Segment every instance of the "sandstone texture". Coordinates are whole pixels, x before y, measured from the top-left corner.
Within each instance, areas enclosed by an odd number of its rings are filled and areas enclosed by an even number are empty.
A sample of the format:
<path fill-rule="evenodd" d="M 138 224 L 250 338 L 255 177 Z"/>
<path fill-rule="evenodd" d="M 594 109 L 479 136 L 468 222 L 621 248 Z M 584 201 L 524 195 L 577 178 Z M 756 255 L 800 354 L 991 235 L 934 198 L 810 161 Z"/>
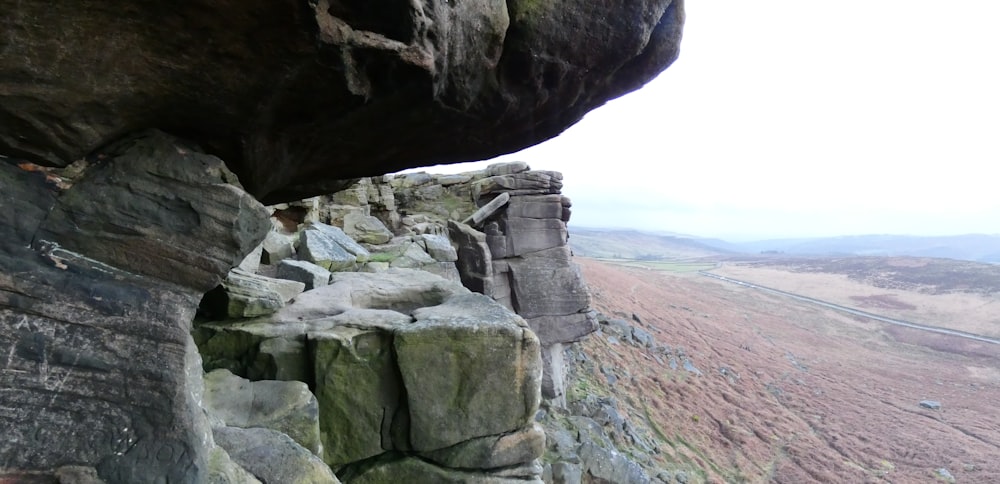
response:
<path fill-rule="evenodd" d="M 448 482 L 537 482 L 541 475 L 539 435 L 532 422 L 542 398 L 543 365 L 553 366 L 551 346 L 586 334 L 587 296 L 564 250 L 569 201 L 560 197 L 561 176 L 515 162 L 472 174 L 377 176 L 403 168 L 488 158 L 550 139 L 605 102 L 641 86 L 676 59 L 684 13 L 681 0 L 596 3 L 579 0 L 439 1 L 377 4 L 345 0 L 191 1 L 176 4 L 0 1 L 5 20 L 0 48 L 0 353 L 7 355 L 0 376 L 0 481 L 19 478 L 106 483 L 182 482 L 339 482 Z M 468 220 L 483 204 L 505 198 Z"/>
<path fill-rule="evenodd" d="M 480 159 L 529 146 L 559 133 L 590 110 L 646 82 L 676 58 L 683 12 L 680 0 L 593 5 L 580 2 L 436 2 L 372 6 L 335 0 L 262 2 L 196 2 L 164 8 L 151 5 L 39 4 L 1 0 L 6 34 L 0 42 L 0 196 L 4 234 L 0 242 L 0 344 L 9 356 L 0 376 L 1 468 L 52 473 L 71 464 L 107 482 L 232 482 L 244 479 L 336 482 L 316 461 L 368 480 L 393 467 L 443 480 L 537 479 L 538 443 L 530 424 L 540 399 L 543 348 L 581 337 L 587 330 L 587 296 L 567 257 L 555 250 L 565 245 L 569 202 L 558 195 L 562 177 L 515 164 L 493 166 L 484 173 L 442 176 L 414 175 L 354 185 L 355 178 L 426 164 Z M 244 395 L 249 387 L 281 394 L 279 380 L 299 380 L 316 400 L 318 435 L 308 421 L 279 415 L 278 403 Z M 325 218 L 317 198 L 265 209 L 258 201 L 286 202 L 346 188 Z M 215 375 L 204 393 L 197 342 L 206 367 L 230 370 L 247 381 Z M 472 295 L 457 282 L 465 282 L 486 296 Z M 472 223 L 449 230 L 448 219 Z"/>
<path fill-rule="evenodd" d="M 4 176 L 35 180 L 41 189 L 32 195 L 51 204 L 60 225 L 52 227 L 39 210 L 37 227 L 20 218 L 5 219 L 32 246 L 9 248 L 35 257 L 47 271 L 59 275 L 89 267 L 100 277 L 160 291 L 154 300 L 172 305 L 159 310 L 145 301 L 141 307 L 171 321 L 183 357 L 175 363 L 153 356 L 148 363 L 176 377 L 168 387 L 183 400 L 159 400 L 158 412 L 174 412 L 168 419 L 181 442 L 137 436 L 110 449 L 112 456 L 89 456 L 101 449 L 68 442 L 78 461 L 108 482 L 142 482 L 163 477 L 194 482 L 336 482 L 389 482 L 404 476 L 416 482 L 521 482 L 541 479 L 545 435 L 533 422 L 544 396 L 560 401 L 564 379 L 562 343 L 579 339 L 590 331 L 589 294 L 565 244 L 568 201 L 558 193 L 562 177 L 555 172 L 533 172 L 523 163 L 493 165 L 486 170 L 455 176 L 410 175 L 362 179 L 346 193 L 263 208 L 235 185 L 221 191 L 204 176 L 186 181 L 217 197 L 232 196 L 230 216 L 203 201 L 192 220 L 230 228 L 193 226 L 190 232 L 220 247 L 196 254 L 189 241 L 172 242 L 154 226 L 124 234 L 120 224 L 140 221 L 142 203 L 129 201 L 127 195 L 183 200 L 189 189 L 180 185 L 172 198 L 154 190 L 117 189 L 113 160 L 94 165 L 53 194 L 44 174 L 13 167 Z M 168 271 L 156 266 L 139 275 L 110 265 L 136 266 L 111 245 L 86 257 L 63 248 L 55 240 L 78 243 L 65 224 L 97 217 L 68 219 L 67 213 L 100 214 L 91 205 L 61 209 L 57 205 L 74 199 L 67 193 L 88 187 L 90 170 L 99 170 L 102 192 L 119 193 L 123 202 L 116 205 L 88 190 L 90 202 L 106 209 L 108 219 L 83 226 L 108 239 L 123 238 L 130 253 L 186 260 L 195 266 Z M 119 371 L 114 360 L 31 342 L 15 341 L 14 355 L 63 364 L 68 362 L 102 372 Z M 162 133 L 151 132 L 127 147 L 141 146 L 187 157 L 197 152 Z M 157 466 L 121 458 L 134 451 L 166 454 L 181 456 Z M 27 455 L 18 468 L 52 470 L 64 463 L 58 455 L 33 463 Z M 227 172 L 219 160 L 196 158 L 199 167 L 225 181 Z M 114 299 L 94 291 L 103 282 L 89 289 L 94 304 L 123 304 L 117 292 Z M 155 165 L 144 168 L 131 158 L 126 173 L 158 173 Z M 491 228 L 489 234 L 457 221 L 459 217 Z M 428 213 L 416 208 L 444 207 Z M 177 223 L 160 216 L 159 224 Z M 230 266 L 228 273 L 210 271 Z"/>
<path fill-rule="evenodd" d="M 429 483 L 437 473 L 461 472 L 484 479 L 495 477 L 494 469 L 530 464 L 543 452 L 531 423 L 540 402 L 541 356 L 538 341 L 522 318 L 490 299 L 428 272 L 410 269 L 392 269 L 382 273 L 344 272 L 333 274 L 330 284 L 301 294 L 293 303 L 268 316 L 236 322 L 203 323 L 197 332 L 207 367 L 224 367 L 259 381 L 244 380 L 221 368 L 208 373 L 205 403 L 214 422 L 237 427 L 260 426 L 282 431 L 306 449 L 317 451 L 309 426 L 311 411 L 297 410 L 312 401 L 293 388 L 265 390 L 274 397 L 258 397 L 262 390 L 288 383 L 268 380 L 283 374 L 303 378 L 302 388 L 314 388 L 322 461 L 340 473 L 388 455 L 420 455 L 437 452 L 441 466 L 416 481 Z"/>
<path fill-rule="evenodd" d="M 199 152 L 183 142 L 157 132 L 149 132 L 116 146 L 102 162 L 85 168 L 75 179 L 57 184 L 43 173 L 0 162 L 0 199 L 4 208 L 0 219 L 0 346 L 8 357 L 0 373 L 0 468 L 45 471 L 69 464 L 93 467 L 106 482 L 198 481 L 207 478 L 213 437 L 201 406 L 201 360 L 188 332 L 202 294 L 213 287 L 262 240 L 268 228 L 266 209 L 243 191 L 220 159 Z"/>
<path fill-rule="evenodd" d="M 3 0 L 6 33 L 0 46 L 0 77 L 6 80 L 0 95 L 0 152 L 50 166 L 63 166 L 92 153 L 127 133 L 154 127 L 184 135 L 225 160 L 253 195 L 270 203 L 337 191 L 347 185 L 339 180 L 390 172 L 408 167 L 482 159 L 517 150 L 555 136 L 595 107 L 643 85 L 676 59 L 684 14 L 681 0 L 615 1 L 597 4 L 580 0 L 541 2 L 535 0 L 455 2 L 433 0 L 389 3 L 376 8 L 365 3 L 340 0 L 239 2 L 199 0 L 175 6 L 59 3 L 54 5 Z"/>
<path fill-rule="evenodd" d="M 214 437 L 221 447 L 227 450 L 233 460 L 262 482 L 269 483 L 340 484 L 333 471 L 317 457 L 281 432 L 265 428 L 222 427 L 214 429 Z"/>
<path fill-rule="evenodd" d="M 250 381 L 235 375 L 223 368 L 204 375 L 205 388 L 202 406 L 206 409 L 211 423 L 216 427 L 267 428 L 283 433 L 314 454 L 319 454 L 321 450 L 319 433 L 317 400 L 305 383 L 296 381 Z"/>

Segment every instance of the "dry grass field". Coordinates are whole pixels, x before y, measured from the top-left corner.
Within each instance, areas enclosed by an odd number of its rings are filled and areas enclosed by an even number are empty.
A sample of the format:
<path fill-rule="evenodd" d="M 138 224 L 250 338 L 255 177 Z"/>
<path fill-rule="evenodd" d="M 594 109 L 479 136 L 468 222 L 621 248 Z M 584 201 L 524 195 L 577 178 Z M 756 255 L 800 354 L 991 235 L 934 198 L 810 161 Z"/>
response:
<path fill-rule="evenodd" d="M 888 258 L 850 257 L 851 258 L 734 260 L 724 261 L 712 272 L 723 276 L 814 298 L 896 319 L 994 337 L 1000 337 L 1000 266 L 942 259 L 892 257 Z"/>
<path fill-rule="evenodd" d="M 614 372 L 619 379 L 609 386 L 600 371 L 588 376 L 589 384 L 604 383 L 606 388 L 594 390 L 614 394 L 623 412 L 655 429 L 665 466 L 691 466 L 694 481 L 766 483 L 909 483 L 948 482 L 939 471 L 943 469 L 961 483 L 1000 483 L 1000 355 L 1000 346 L 886 324 L 697 275 L 614 265 L 578 258 L 599 311 L 634 322 L 699 369 L 699 374 L 672 365 L 653 350 L 612 342 L 598 334 L 582 342 L 595 367 Z M 810 287 L 839 286 L 816 297 L 867 297 L 893 294 L 892 300 L 920 307 L 927 304 L 900 289 L 865 288 L 840 275 L 818 279 L 803 277 L 786 289 L 803 292 Z M 923 408 L 919 403 L 926 399 L 942 402 L 939 410 Z M 771 286 L 781 273 L 775 270 L 759 280 Z M 877 296 L 871 302 L 909 311 L 903 304 L 882 304 Z"/>

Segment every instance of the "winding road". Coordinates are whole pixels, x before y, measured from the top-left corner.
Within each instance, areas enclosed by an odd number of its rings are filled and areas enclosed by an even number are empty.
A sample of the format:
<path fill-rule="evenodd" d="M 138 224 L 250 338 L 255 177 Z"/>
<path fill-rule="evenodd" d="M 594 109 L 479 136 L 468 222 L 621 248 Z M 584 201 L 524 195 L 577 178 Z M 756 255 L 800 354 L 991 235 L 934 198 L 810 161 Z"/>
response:
<path fill-rule="evenodd" d="M 982 342 L 1000 345 L 1000 339 L 939 327 L 920 324 L 889 318 L 875 314 L 813 298 L 771 288 L 723 276 L 705 271 L 697 271 L 700 275 L 778 295 L 821 306 L 843 312 L 876 320 L 887 323 L 919 330 L 941 334 L 960 337 Z"/>

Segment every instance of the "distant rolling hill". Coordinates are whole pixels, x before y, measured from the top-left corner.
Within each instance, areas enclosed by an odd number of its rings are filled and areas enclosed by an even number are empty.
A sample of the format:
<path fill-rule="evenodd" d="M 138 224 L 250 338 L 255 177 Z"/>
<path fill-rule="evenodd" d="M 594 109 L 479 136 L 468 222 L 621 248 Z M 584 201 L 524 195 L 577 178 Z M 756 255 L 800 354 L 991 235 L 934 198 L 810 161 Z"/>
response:
<path fill-rule="evenodd" d="M 776 239 L 748 242 L 735 242 L 670 233 L 657 233 L 627 229 L 585 228 L 570 226 L 570 244 L 576 255 L 597 258 L 644 259 L 663 259 L 696 258 L 745 254 L 776 253 L 786 255 L 833 256 L 903 256 L 943 258 L 1000 264 L 1000 235 L 916 236 L 884 235 L 865 235 L 819 238 Z"/>
<path fill-rule="evenodd" d="M 731 250 L 735 249 L 748 253 L 777 252 L 789 255 L 850 255 L 873 256 L 903 256 L 944 258 L 991 263 L 1000 263 L 1000 235 L 971 234 L 954 236 L 933 236 L 867 235 L 821 238 L 768 240 L 735 244 L 727 244 L 719 246 Z M 714 241 L 705 241 L 707 245 L 712 245 Z"/>
<path fill-rule="evenodd" d="M 575 255 L 584 257 L 626 259 L 681 259 L 710 257 L 724 255 L 734 255 L 735 252 L 703 243 L 700 239 L 681 235 L 665 235 L 626 229 L 606 229 L 584 228 L 571 226 L 569 243 Z M 714 242 L 724 244 L 724 240 Z"/>

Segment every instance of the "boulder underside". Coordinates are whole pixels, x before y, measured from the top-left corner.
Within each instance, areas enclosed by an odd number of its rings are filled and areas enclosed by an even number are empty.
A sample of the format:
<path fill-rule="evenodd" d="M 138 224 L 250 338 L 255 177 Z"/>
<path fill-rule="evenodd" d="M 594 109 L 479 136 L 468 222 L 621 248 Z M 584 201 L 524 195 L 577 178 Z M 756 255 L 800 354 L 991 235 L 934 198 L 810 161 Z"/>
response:
<path fill-rule="evenodd" d="M 596 107 L 646 83 L 676 59 L 683 20 L 682 0 L 609 1 L 563 0 L 388 1 L 375 6 L 358 0 L 196 0 L 167 5 L 154 2 L 28 2 L 0 0 L 5 25 L 0 47 L 0 154 L 58 168 L 88 156 L 98 156 L 108 144 L 133 131 L 156 128 L 190 139 L 224 160 L 251 194 L 269 204 L 344 189 L 344 180 L 434 164 L 484 159 L 523 148 L 555 136 Z"/>

